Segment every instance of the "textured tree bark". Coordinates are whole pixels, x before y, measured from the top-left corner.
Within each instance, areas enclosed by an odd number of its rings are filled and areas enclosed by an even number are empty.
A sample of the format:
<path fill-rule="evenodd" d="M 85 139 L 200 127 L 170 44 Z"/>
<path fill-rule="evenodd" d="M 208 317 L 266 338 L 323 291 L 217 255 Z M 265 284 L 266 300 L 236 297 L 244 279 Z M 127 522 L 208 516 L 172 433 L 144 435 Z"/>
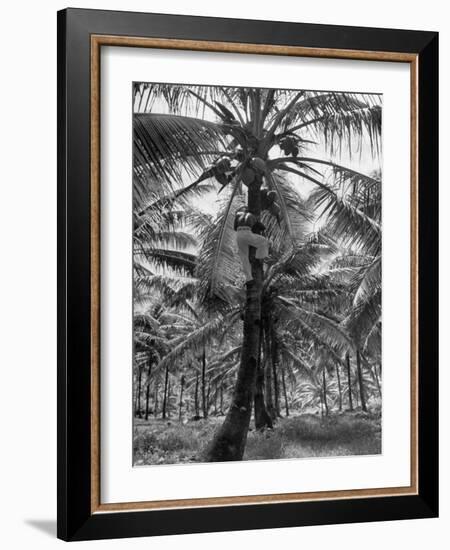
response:
<path fill-rule="evenodd" d="M 356 354 L 357 364 L 357 368 L 358 378 L 360 393 L 361 407 L 363 411 L 367 411 L 366 399 L 365 395 L 364 384 L 362 374 L 361 359 L 359 349 Z"/>
<path fill-rule="evenodd" d="M 347 352 L 346 356 L 347 372 L 348 389 L 349 403 L 349 410 L 353 412 L 353 401 L 352 397 L 351 380 L 351 373 L 350 358 L 350 354 Z"/>
<path fill-rule="evenodd" d="M 250 248 L 250 257 L 253 280 L 246 284 L 246 301 L 244 313 L 243 340 L 240 364 L 230 406 L 225 419 L 205 453 L 206 461 L 223 461 L 242 460 L 244 454 L 251 415 L 255 386 L 260 337 L 261 309 L 261 294 L 263 275 L 263 263 L 255 258 L 255 249 Z M 261 198 L 260 189 L 263 178 L 257 178 L 248 188 L 248 210 L 258 218 L 261 211 Z"/>

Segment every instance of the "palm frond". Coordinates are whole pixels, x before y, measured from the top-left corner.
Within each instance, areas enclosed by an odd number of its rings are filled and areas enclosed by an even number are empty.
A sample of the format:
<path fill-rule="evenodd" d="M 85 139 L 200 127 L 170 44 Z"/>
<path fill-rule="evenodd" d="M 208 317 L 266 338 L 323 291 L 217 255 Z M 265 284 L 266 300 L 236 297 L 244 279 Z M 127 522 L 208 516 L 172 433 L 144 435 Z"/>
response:
<path fill-rule="evenodd" d="M 205 299 L 209 296 L 216 296 L 228 303 L 231 299 L 230 290 L 232 291 L 241 275 L 240 261 L 237 254 L 234 224 L 234 220 L 237 210 L 245 204 L 242 196 L 238 194 L 239 188 L 239 182 L 237 178 L 235 183 L 217 216 L 215 222 L 204 229 L 201 238 L 203 245 L 199 253 L 199 261 L 196 273 L 203 286 Z"/>
<path fill-rule="evenodd" d="M 163 369 L 168 365 L 169 367 L 174 365 L 188 350 L 198 350 L 205 344 L 212 335 L 217 335 L 220 333 L 223 322 L 222 316 L 218 315 L 212 319 L 207 320 L 204 324 L 196 328 L 191 332 L 189 334 L 180 336 L 168 342 L 168 349 L 171 349 L 160 362 L 157 367 L 159 369 Z"/>
<path fill-rule="evenodd" d="M 168 114 L 136 114 L 133 119 L 134 141 L 134 173 L 137 180 L 135 187 L 147 188 L 149 183 L 153 181 L 166 183 L 172 191 L 182 184 L 186 177 L 195 178 L 206 168 L 211 155 L 202 153 L 211 149 L 226 150 L 227 145 L 225 129 L 219 124 L 204 119 Z"/>
<path fill-rule="evenodd" d="M 360 301 L 358 305 L 351 310 L 345 322 L 345 325 L 348 331 L 352 336 L 355 342 L 362 343 L 364 338 L 369 334 L 373 327 L 375 325 L 379 322 L 381 315 L 381 287 L 379 287 L 376 292 L 367 297 L 364 301 Z"/>

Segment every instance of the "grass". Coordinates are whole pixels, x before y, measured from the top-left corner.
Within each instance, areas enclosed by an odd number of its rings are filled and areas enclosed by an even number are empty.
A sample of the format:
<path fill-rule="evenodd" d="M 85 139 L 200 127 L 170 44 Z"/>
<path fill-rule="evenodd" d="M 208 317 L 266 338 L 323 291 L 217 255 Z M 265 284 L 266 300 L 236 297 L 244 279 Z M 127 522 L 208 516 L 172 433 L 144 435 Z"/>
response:
<path fill-rule="evenodd" d="M 312 414 L 304 414 L 280 419 L 273 430 L 267 430 L 260 432 L 251 429 L 248 436 L 244 460 L 258 460 L 359 455 L 371 455 L 381 453 L 381 417 L 380 412 L 369 414 L 359 412 L 353 413 L 347 412 L 323 417 Z M 197 457 L 202 450 L 211 440 L 215 431 L 222 422 L 224 417 L 212 417 L 206 420 L 192 421 L 181 423 L 176 420 L 149 419 L 148 421 L 136 419 L 134 429 L 134 465 L 140 465 L 185 463 L 198 461 Z"/>

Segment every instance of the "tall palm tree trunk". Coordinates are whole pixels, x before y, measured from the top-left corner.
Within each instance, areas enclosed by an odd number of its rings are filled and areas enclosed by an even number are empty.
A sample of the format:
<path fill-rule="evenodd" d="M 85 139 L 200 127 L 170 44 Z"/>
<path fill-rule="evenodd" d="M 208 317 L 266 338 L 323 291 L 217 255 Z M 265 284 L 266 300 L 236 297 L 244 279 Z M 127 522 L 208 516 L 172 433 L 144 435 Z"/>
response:
<path fill-rule="evenodd" d="M 285 405 L 286 416 L 289 416 L 289 406 L 288 401 L 287 390 L 285 374 L 284 365 L 283 366 L 282 370 L 281 368 L 282 379 L 283 393 L 284 397 Z"/>
<path fill-rule="evenodd" d="M 158 407 L 159 403 L 158 399 L 159 383 L 159 382 L 157 378 L 154 383 L 154 415 L 156 419 L 158 412 Z"/>
<path fill-rule="evenodd" d="M 365 394 L 364 384 L 363 380 L 361 363 L 361 359 L 359 350 L 358 349 L 356 354 L 357 364 L 357 368 L 359 387 L 360 391 L 361 407 L 363 411 L 367 411 L 366 399 Z"/>
<path fill-rule="evenodd" d="M 182 413 L 183 397 L 183 393 L 185 381 L 184 376 L 181 377 L 180 385 L 180 389 L 179 406 L 179 419 L 181 422 L 182 417 Z"/>
<path fill-rule="evenodd" d="M 138 386 L 136 395 L 135 406 L 135 416 L 141 418 L 141 391 L 142 373 L 142 369 L 143 368 L 139 367 L 138 378 Z"/>
<path fill-rule="evenodd" d="M 336 363 L 335 366 L 338 385 L 339 406 L 339 412 L 342 412 L 343 403 L 342 398 L 342 389 L 341 385 L 340 372 L 339 363 Z"/>
<path fill-rule="evenodd" d="M 353 411 L 352 387 L 351 378 L 351 376 L 350 353 L 349 355 L 348 351 L 346 355 L 347 375 L 348 386 L 349 406 L 349 411 Z"/>
<path fill-rule="evenodd" d="M 168 379 L 169 373 L 168 366 L 166 366 L 165 374 L 164 393 L 163 399 L 162 418 L 165 419 L 166 417 L 167 406 L 168 398 Z"/>
<path fill-rule="evenodd" d="M 243 458 L 251 415 L 255 384 L 260 340 L 261 306 L 261 293 L 263 277 L 263 269 L 262 262 L 255 259 L 255 249 L 251 246 L 249 255 L 252 266 L 252 272 L 253 280 L 246 284 L 246 302 L 244 315 L 242 351 L 240 364 L 229 410 L 223 423 L 206 452 L 206 460 L 211 461 L 222 461 L 239 460 Z M 248 186 L 248 210 L 258 218 L 261 212 L 261 191 L 262 177 L 257 177 L 252 184 Z"/>
<path fill-rule="evenodd" d="M 202 408 L 203 418 L 207 418 L 208 414 L 207 394 L 206 383 L 206 354 L 205 347 L 204 345 L 202 356 L 202 374 L 201 378 L 202 386 Z"/>
<path fill-rule="evenodd" d="M 195 416 L 197 419 L 200 415 L 199 414 L 199 375 L 197 371 L 196 375 L 196 379 L 194 397 L 194 410 Z"/>
<path fill-rule="evenodd" d="M 149 361 L 146 384 L 146 394 L 145 415 L 145 420 L 148 420 L 149 414 L 149 409 L 150 389 L 150 381 L 151 375 L 152 363 L 150 359 Z"/>

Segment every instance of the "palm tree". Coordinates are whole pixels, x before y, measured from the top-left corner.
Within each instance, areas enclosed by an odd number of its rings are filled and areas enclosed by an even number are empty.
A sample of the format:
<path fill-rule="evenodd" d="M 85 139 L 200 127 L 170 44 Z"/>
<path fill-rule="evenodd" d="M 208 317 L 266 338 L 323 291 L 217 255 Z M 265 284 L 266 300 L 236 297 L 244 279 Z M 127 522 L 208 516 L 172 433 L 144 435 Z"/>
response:
<path fill-rule="evenodd" d="M 282 230 L 286 246 L 296 250 L 301 238 L 293 222 L 289 205 L 290 186 L 282 186 L 283 175 L 289 174 L 296 185 L 315 184 L 329 204 L 338 210 L 344 210 L 360 221 L 359 209 L 348 202 L 325 183 L 321 168 L 331 168 L 346 182 L 371 180 L 364 175 L 316 155 L 318 149 L 314 140 L 334 153 L 345 144 L 358 148 L 367 135 L 374 151 L 378 146 L 381 122 L 381 107 L 377 97 L 343 93 L 219 87 L 136 84 L 135 92 L 134 141 L 134 172 L 136 193 L 145 201 L 151 191 L 150 186 L 167 189 L 173 196 L 189 192 L 208 180 L 213 180 L 219 193 L 225 188 L 229 189 L 226 208 L 219 227 L 209 291 L 220 295 L 220 287 L 227 284 L 230 273 L 220 268 L 230 259 L 226 251 L 236 200 L 243 195 L 248 211 L 259 220 L 263 212 L 268 191 L 273 191 L 277 202 L 271 210 Z M 249 249 L 253 280 L 246 287 L 241 356 L 231 406 L 205 457 L 211 461 L 241 460 L 243 456 L 251 414 L 260 346 L 261 300 L 264 276 L 262 261 L 255 259 L 254 250 Z M 188 178 L 192 183 L 184 185 Z"/>

